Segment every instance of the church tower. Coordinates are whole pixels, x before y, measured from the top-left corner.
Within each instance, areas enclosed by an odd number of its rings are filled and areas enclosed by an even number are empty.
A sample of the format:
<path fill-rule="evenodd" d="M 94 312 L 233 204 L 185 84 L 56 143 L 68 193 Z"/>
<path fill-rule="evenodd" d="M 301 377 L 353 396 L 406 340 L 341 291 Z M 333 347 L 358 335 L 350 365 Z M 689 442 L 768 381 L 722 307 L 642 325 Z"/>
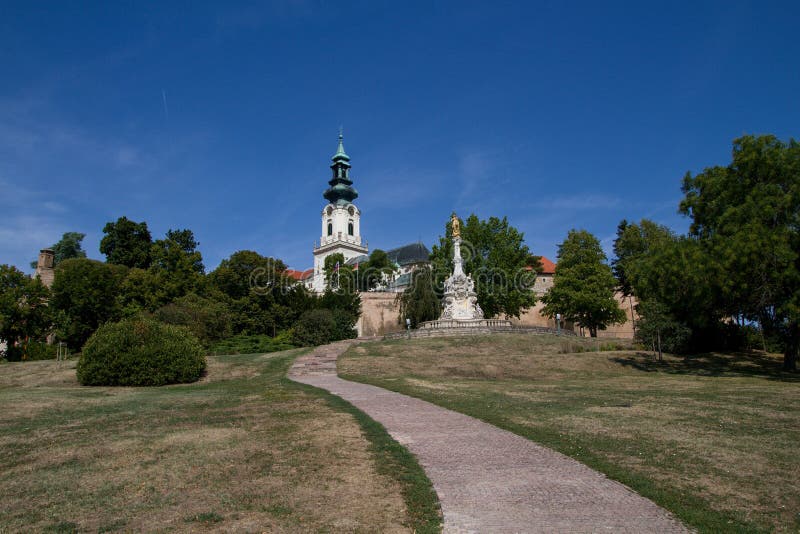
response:
<path fill-rule="evenodd" d="M 350 177 L 350 159 L 343 148 L 343 137 L 340 132 L 337 150 L 332 159 L 332 177 L 329 183 L 330 187 L 322 195 L 328 202 L 321 213 L 322 229 L 320 241 L 314 248 L 314 268 L 313 291 L 322 292 L 325 288 L 325 275 L 324 270 L 325 258 L 331 254 L 342 253 L 346 261 L 367 254 L 368 248 L 362 242 L 360 231 L 360 211 L 352 202 L 359 196 Z"/>

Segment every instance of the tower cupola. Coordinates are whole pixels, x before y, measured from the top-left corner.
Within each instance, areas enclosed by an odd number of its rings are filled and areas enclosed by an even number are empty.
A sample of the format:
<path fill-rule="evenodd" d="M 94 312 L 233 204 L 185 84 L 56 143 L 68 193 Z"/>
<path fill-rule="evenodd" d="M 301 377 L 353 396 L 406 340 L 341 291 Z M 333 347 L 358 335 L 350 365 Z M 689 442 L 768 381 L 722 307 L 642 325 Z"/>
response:
<path fill-rule="evenodd" d="M 331 165 L 332 173 L 332 179 L 328 182 L 330 186 L 323 194 L 324 198 L 334 205 L 346 205 L 353 202 L 358 196 L 358 192 L 352 186 L 353 182 L 350 178 L 350 159 L 344 150 L 342 133 L 340 132 L 338 140 L 338 145 L 337 150 L 332 159 L 333 163 Z"/>

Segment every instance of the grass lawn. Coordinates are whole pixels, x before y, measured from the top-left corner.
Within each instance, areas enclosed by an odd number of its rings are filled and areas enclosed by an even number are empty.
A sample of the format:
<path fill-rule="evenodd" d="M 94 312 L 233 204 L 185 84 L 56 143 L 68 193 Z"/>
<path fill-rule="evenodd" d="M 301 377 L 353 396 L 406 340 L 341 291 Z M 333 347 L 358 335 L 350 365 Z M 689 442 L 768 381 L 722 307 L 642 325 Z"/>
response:
<path fill-rule="evenodd" d="M 492 423 L 571 456 L 623 483 L 668 509 L 700 532 L 800 531 L 800 471 L 797 451 L 800 440 L 800 376 L 780 373 L 780 356 L 711 354 L 689 358 L 666 356 L 664 363 L 655 363 L 651 355 L 634 351 L 594 352 L 595 341 L 544 336 L 506 334 L 493 336 L 385 341 L 354 346 L 338 361 L 340 376 L 405 393 Z"/>
<path fill-rule="evenodd" d="M 46 361 L 0 364 L 0 532 L 18 531 L 41 532 L 179 531 L 303 532 L 437 530 L 435 494 L 416 463 L 378 426 L 366 420 L 360 412 L 312 388 L 292 383 L 283 377 L 298 350 L 272 354 L 210 357 L 208 376 L 198 383 L 157 388 L 83 388 L 75 382 L 75 362 Z M 426 510 L 409 509 L 410 496 L 421 497 Z"/>

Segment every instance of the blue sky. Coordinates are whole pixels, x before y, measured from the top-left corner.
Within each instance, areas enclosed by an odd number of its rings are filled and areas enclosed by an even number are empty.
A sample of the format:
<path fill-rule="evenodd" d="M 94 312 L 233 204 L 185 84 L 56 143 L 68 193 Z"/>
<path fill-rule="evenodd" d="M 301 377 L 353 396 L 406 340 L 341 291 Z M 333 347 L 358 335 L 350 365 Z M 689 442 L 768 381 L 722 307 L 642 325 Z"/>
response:
<path fill-rule="evenodd" d="M 27 263 L 68 230 L 87 233 L 83 247 L 96 259 L 104 224 L 121 216 L 147 222 L 155 239 L 174 227 L 194 230 L 209 270 L 236 250 L 249 249 L 281 258 L 294 268 L 309 268 L 338 128 L 342 124 L 362 214 L 362 233 L 371 248 L 387 249 L 420 239 L 429 246 L 437 240 L 450 213 L 508 216 L 534 252 L 555 259 L 557 247 L 570 228 L 585 228 L 598 236 L 609 251 L 619 220 L 650 218 L 683 232 L 689 224 L 677 212 L 683 173 L 730 161 L 731 140 L 743 134 L 772 133 L 785 140 L 800 134 L 800 5 L 796 2 L 406 2 L 284 1 L 264 3 L 136 2 L 2 2 L 0 16 L 0 261 L 30 270 Z"/>

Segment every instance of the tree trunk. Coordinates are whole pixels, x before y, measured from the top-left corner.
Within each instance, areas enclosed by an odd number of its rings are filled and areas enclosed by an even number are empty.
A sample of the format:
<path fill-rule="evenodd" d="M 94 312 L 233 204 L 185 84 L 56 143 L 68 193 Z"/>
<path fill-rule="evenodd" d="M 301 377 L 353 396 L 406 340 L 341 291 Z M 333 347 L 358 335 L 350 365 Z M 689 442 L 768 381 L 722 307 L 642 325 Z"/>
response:
<path fill-rule="evenodd" d="M 796 320 L 789 323 L 788 332 L 788 337 L 784 355 L 783 370 L 786 371 L 795 372 L 797 368 L 798 349 L 800 349 L 800 325 Z"/>
<path fill-rule="evenodd" d="M 590 335 L 590 337 L 595 338 L 597 337 L 597 328 L 595 327 L 589 327 Z"/>
<path fill-rule="evenodd" d="M 659 362 L 663 361 L 663 356 L 662 352 L 661 343 L 660 330 L 657 331 L 658 349 L 658 360 Z"/>

